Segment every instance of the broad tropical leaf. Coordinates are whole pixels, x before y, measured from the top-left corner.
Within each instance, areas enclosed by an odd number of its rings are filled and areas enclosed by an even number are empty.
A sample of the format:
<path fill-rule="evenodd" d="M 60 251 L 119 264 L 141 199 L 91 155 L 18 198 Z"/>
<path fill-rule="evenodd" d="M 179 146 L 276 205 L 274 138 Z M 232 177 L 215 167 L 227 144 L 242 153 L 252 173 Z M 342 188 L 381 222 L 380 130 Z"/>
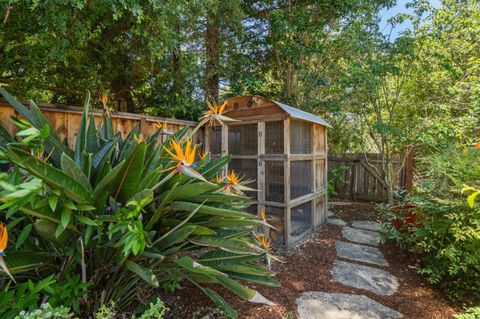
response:
<path fill-rule="evenodd" d="M 88 204 L 92 202 L 92 197 L 90 192 L 76 180 L 60 170 L 34 157 L 30 154 L 20 149 L 12 147 L 9 147 L 9 151 L 15 156 L 19 164 L 23 165 L 31 174 L 41 179 L 51 186 L 54 187 L 61 188 L 65 193 L 69 197 L 76 202 Z"/>

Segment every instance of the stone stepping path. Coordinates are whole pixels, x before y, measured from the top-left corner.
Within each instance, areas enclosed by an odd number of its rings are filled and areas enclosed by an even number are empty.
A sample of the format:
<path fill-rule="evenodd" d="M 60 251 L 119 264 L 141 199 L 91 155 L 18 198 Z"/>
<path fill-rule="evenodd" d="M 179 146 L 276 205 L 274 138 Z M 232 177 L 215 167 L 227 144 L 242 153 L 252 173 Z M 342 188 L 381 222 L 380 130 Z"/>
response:
<path fill-rule="evenodd" d="M 346 226 L 347 227 L 343 227 L 342 232 L 343 237 L 348 240 L 357 243 L 370 245 L 375 246 L 379 246 L 381 238 L 381 234 L 377 232 L 362 229 L 358 229 Z"/>
<path fill-rule="evenodd" d="M 384 232 L 384 230 L 381 225 L 380 223 L 371 221 L 353 221 L 352 223 L 352 227 L 360 229 L 370 230 L 371 231 Z"/>
<path fill-rule="evenodd" d="M 386 261 L 384 256 L 382 252 L 378 248 L 339 241 L 336 241 L 336 248 L 337 256 L 344 259 L 348 259 L 377 265 L 382 266 L 388 266 L 388 262 Z"/>
<path fill-rule="evenodd" d="M 299 318 L 304 319 L 390 319 L 403 318 L 402 314 L 384 306 L 377 302 L 363 295 L 358 295 L 320 292 L 305 292 L 297 299 Z"/>
<path fill-rule="evenodd" d="M 337 218 L 327 218 L 327 223 L 330 224 L 336 225 L 339 226 L 347 226 L 348 224 L 347 222 L 341 219 Z"/>
<path fill-rule="evenodd" d="M 385 295 L 387 296 L 392 295 L 397 291 L 398 283 L 396 277 L 385 271 L 377 268 L 341 261 L 337 260 L 334 265 L 331 271 L 333 280 L 348 286 L 369 291 L 379 295 Z"/>
<path fill-rule="evenodd" d="M 342 235 L 348 242 L 337 240 L 335 245 L 336 247 L 337 257 L 351 261 L 336 260 L 331 272 L 334 281 L 353 288 L 365 290 L 378 295 L 387 296 L 393 295 L 397 290 L 399 285 L 397 278 L 386 271 L 378 268 L 354 263 L 355 261 L 380 266 L 387 267 L 388 263 L 383 254 L 378 248 L 372 247 L 380 244 L 382 228 L 380 224 L 372 221 L 353 221 L 351 227 L 344 221 L 337 218 L 328 218 L 326 223 L 342 226 Z M 402 314 L 383 305 L 363 295 L 330 293 L 322 292 L 305 292 L 297 299 L 299 319 L 376 319 L 403 318 Z"/>

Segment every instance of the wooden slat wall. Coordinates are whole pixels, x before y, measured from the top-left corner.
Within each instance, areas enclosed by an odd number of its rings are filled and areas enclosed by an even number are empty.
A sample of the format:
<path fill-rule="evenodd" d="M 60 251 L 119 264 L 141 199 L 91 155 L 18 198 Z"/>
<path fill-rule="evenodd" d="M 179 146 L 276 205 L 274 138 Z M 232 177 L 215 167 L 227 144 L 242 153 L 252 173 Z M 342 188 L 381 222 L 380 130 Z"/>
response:
<path fill-rule="evenodd" d="M 191 121 L 181 120 L 120 112 L 114 112 L 112 115 L 112 124 L 115 132 L 120 132 L 123 138 L 128 134 L 133 127 L 139 123 L 141 124 L 141 132 L 146 137 L 156 132 L 155 122 L 163 125 L 166 131 L 175 132 L 186 126 L 192 128 L 198 123 Z M 82 115 L 82 109 L 78 107 L 68 106 L 57 106 L 49 104 L 39 104 L 39 106 L 62 138 L 66 138 L 69 146 L 73 147 L 75 142 Z M 0 124 L 8 130 L 12 135 L 16 133 L 16 128 L 12 123 L 10 118 L 20 116 L 8 103 L 0 101 Z M 101 124 L 102 114 L 101 110 L 93 110 L 96 127 L 99 128 Z M 195 143 L 202 143 L 202 135 L 200 131 L 196 134 Z"/>
<path fill-rule="evenodd" d="M 339 168 L 345 165 L 347 168 L 343 175 L 343 182 L 339 181 L 334 185 L 337 198 L 355 200 L 365 200 L 383 202 L 387 200 L 387 192 L 380 177 L 376 173 L 367 163 L 364 154 L 334 154 L 330 153 L 328 156 L 328 169 Z M 401 170 L 403 157 L 401 154 L 396 154 L 394 158 L 394 167 L 395 171 L 400 170 L 396 180 L 396 187 L 405 187 L 406 175 L 406 170 L 404 166 Z M 379 154 L 367 154 L 370 163 L 379 167 L 381 163 Z"/>

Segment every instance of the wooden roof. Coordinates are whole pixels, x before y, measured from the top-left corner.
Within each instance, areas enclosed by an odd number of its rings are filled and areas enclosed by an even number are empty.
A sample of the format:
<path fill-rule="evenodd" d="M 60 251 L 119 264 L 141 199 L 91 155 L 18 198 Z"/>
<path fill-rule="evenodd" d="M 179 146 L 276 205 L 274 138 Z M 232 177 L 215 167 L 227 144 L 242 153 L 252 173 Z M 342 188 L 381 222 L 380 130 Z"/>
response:
<path fill-rule="evenodd" d="M 275 115 L 282 114 L 297 119 L 314 123 L 331 128 L 331 125 L 319 116 L 301 110 L 273 100 L 258 96 L 239 96 L 230 98 L 225 101 L 226 104 L 225 115 L 233 118 L 252 119 L 263 117 L 267 118 L 271 117 L 275 117 Z"/>

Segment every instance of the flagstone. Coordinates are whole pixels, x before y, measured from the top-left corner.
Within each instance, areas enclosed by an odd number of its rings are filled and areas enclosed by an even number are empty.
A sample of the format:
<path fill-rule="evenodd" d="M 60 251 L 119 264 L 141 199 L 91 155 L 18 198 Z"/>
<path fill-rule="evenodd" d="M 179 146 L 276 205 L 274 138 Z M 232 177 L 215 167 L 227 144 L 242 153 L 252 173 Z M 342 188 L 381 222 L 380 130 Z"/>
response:
<path fill-rule="evenodd" d="M 384 306 L 377 302 L 363 295 L 359 295 L 319 292 L 304 292 L 297 300 L 299 319 L 392 319 L 403 318 L 402 314 L 394 310 Z"/>
<path fill-rule="evenodd" d="M 385 271 L 380 269 L 362 265 L 336 260 L 331 271 L 333 280 L 348 286 L 369 291 L 379 295 L 392 295 L 398 290 L 398 282 L 396 277 Z"/>
<path fill-rule="evenodd" d="M 378 248 L 339 241 L 336 241 L 336 248 L 337 256 L 341 258 L 373 264 L 381 266 L 388 266 L 388 262 L 386 261 L 384 256 L 382 252 Z"/>
<path fill-rule="evenodd" d="M 370 245 L 377 246 L 379 245 L 381 237 L 381 234 L 377 232 L 349 227 L 344 227 L 342 230 L 342 234 L 344 238 L 350 241 L 357 243 Z"/>

